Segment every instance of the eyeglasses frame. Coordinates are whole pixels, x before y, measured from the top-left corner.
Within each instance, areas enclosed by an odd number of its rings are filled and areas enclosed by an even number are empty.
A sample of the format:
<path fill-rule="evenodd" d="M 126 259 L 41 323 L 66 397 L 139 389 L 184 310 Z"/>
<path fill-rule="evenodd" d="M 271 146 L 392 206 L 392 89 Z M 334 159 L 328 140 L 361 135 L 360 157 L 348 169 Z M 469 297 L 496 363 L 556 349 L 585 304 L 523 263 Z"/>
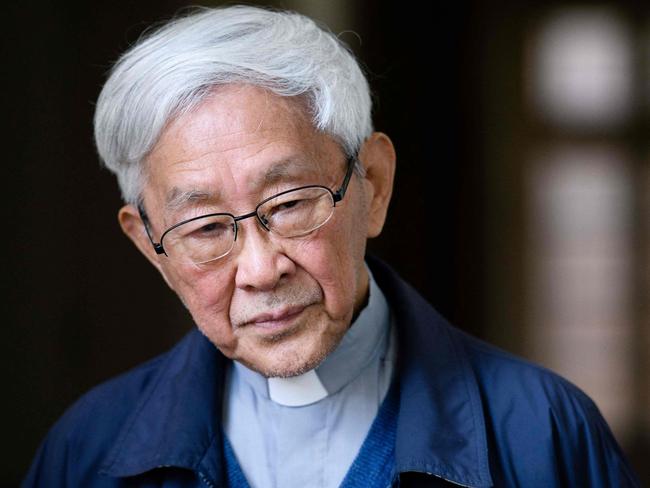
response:
<path fill-rule="evenodd" d="M 340 188 L 335 192 L 323 185 L 308 185 L 290 189 L 271 196 L 263 200 L 256 206 L 254 211 L 238 216 L 225 212 L 206 214 L 184 220 L 173 225 L 164 231 L 160 238 L 160 242 L 156 243 L 153 238 L 150 227 L 150 221 L 141 202 L 137 204 L 137 208 L 144 225 L 146 233 L 157 255 L 163 254 L 169 258 L 163 246 L 164 236 L 171 231 L 187 223 L 207 217 L 222 216 L 228 216 L 232 217 L 235 223 L 235 232 L 233 243 L 236 242 L 238 233 L 238 222 L 255 216 L 260 224 L 266 231 L 271 232 L 271 230 L 258 214 L 259 208 L 267 202 L 282 195 L 295 191 L 310 188 L 321 188 L 326 190 L 331 194 L 334 206 L 344 198 L 350 180 L 354 169 L 355 163 L 359 160 L 356 153 L 347 158 L 346 164 L 347 166 L 345 176 Z M 218 259 L 230 253 L 230 249 L 228 252 L 214 259 Z"/>

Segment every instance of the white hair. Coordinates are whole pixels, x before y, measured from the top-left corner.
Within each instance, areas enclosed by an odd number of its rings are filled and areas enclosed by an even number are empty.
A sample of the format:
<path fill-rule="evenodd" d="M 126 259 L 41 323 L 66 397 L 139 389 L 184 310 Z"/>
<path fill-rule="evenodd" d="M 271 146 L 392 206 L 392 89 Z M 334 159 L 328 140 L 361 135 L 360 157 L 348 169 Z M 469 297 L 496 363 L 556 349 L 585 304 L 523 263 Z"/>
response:
<path fill-rule="evenodd" d="M 348 156 L 352 156 L 372 131 L 371 102 L 368 83 L 358 64 L 346 45 L 330 32 L 318 26 L 313 20 L 296 13 L 244 6 L 234 6 L 226 8 L 199 9 L 183 17 L 178 18 L 147 34 L 121 56 L 113 68 L 98 98 L 94 120 L 96 145 L 100 156 L 106 167 L 116 174 L 123 198 L 128 203 L 135 203 L 140 199 L 144 181 L 143 160 L 154 147 L 166 125 L 174 118 L 198 106 L 216 84 L 245 83 L 263 87 L 280 96 L 303 96 L 307 101 L 314 128 L 332 136 L 340 143 Z"/>

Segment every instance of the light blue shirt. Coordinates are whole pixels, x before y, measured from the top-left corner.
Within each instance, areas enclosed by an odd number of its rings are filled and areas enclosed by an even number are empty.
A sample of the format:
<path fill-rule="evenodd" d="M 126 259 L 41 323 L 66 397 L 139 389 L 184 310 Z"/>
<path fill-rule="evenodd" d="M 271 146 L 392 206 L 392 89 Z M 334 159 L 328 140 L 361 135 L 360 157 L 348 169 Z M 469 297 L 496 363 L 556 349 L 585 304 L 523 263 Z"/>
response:
<path fill-rule="evenodd" d="M 369 271 L 369 300 L 336 349 L 315 369 L 299 377 L 286 380 L 275 378 L 268 379 L 235 361 L 227 374 L 224 402 L 223 427 L 242 470 L 252 488 L 283 488 L 300 487 L 333 488 L 339 486 L 359 451 L 390 385 L 395 361 L 396 339 L 391 327 L 391 316 L 386 299 Z"/>

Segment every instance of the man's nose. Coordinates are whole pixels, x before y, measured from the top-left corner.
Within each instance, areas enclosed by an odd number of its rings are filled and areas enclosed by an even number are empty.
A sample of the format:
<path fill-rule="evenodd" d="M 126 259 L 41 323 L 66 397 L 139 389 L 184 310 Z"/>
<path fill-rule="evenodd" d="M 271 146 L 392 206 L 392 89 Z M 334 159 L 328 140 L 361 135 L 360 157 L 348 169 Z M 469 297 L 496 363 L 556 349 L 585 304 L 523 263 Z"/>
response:
<path fill-rule="evenodd" d="M 251 219 L 246 222 L 238 222 L 239 228 L 235 251 L 237 255 L 237 268 L 235 282 L 238 288 L 252 291 L 257 290 L 267 291 L 273 289 L 283 277 L 291 275 L 295 272 L 295 264 L 285 253 L 278 239 L 265 229 L 255 219 Z"/>

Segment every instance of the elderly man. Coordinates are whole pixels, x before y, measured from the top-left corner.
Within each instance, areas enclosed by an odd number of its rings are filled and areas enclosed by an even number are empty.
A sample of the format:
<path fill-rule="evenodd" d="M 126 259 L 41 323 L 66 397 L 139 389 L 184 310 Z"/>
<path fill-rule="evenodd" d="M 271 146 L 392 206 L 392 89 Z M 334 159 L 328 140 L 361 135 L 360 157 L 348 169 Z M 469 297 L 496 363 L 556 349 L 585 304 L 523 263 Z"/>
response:
<path fill-rule="evenodd" d="M 42 444 L 25 482 L 26 486 L 116 487 L 121 486 L 344 487 L 431 486 L 635 486 L 635 478 L 596 407 L 582 392 L 556 375 L 497 350 L 452 328 L 385 264 L 371 258 L 364 260 L 366 239 L 381 233 L 392 191 L 396 155 L 389 137 L 372 129 L 369 88 L 357 62 L 337 38 L 301 15 L 247 7 L 201 10 L 169 23 L 137 43 L 117 62 L 98 100 L 95 121 L 96 143 L 103 161 L 117 176 L 126 205 L 119 211 L 120 226 L 183 302 L 198 326 L 171 351 L 89 392 L 62 417 Z"/>

